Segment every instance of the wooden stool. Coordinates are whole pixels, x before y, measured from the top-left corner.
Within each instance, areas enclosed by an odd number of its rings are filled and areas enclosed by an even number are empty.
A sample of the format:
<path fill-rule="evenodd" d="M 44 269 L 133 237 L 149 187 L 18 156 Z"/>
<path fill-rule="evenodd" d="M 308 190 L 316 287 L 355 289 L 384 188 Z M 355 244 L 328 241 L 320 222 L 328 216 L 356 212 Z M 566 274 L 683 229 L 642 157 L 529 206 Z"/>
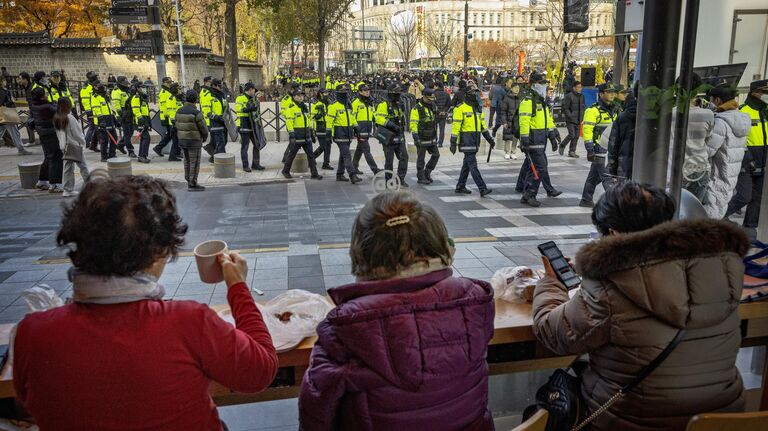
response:
<path fill-rule="evenodd" d="M 235 158 L 235 154 L 225 153 L 214 154 L 214 178 L 236 178 Z"/>
<path fill-rule="evenodd" d="M 131 176 L 132 172 L 131 159 L 127 157 L 114 157 L 107 160 L 107 165 L 109 174 L 111 178 L 116 178 L 122 176 Z"/>
<path fill-rule="evenodd" d="M 35 189 L 39 177 L 40 169 L 42 162 L 40 161 L 24 161 L 18 163 L 18 166 L 21 188 L 26 189 Z"/>

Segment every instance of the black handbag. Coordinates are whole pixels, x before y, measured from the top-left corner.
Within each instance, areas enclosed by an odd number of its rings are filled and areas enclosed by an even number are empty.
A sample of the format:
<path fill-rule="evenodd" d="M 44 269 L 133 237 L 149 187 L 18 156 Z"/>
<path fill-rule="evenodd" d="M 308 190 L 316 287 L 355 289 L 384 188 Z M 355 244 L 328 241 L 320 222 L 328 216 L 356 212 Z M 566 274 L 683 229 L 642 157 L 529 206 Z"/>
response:
<path fill-rule="evenodd" d="M 641 370 L 635 378 L 624 386 L 607 401 L 586 418 L 585 403 L 581 395 L 581 379 L 571 374 L 567 370 L 557 369 L 550 377 L 547 383 L 540 387 L 536 394 L 536 404 L 530 406 L 523 411 L 523 423 L 540 409 L 545 409 L 549 413 L 546 431 L 577 431 L 581 430 L 637 386 L 663 362 L 682 340 L 687 330 L 681 328 L 670 343 L 657 357 Z"/>
<path fill-rule="evenodd" d="M 395 132 L 383 126 L 378 126 L 374 134 L 374 138 L 378 140 L 382 145 L 386 146 L 391 145 L 394 140 L 395 136 Z"/>

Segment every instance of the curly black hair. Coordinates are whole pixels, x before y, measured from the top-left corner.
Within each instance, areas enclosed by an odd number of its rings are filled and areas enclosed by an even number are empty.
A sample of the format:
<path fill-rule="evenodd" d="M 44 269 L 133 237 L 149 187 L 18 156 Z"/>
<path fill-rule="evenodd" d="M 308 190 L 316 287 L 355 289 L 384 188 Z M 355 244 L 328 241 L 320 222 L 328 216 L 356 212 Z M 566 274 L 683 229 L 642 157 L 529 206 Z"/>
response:
<path fill-rule="evenodd" d="M 68 256 L 77 269 L 89 274 L 129 276 L 148 268 L 160 257 L 177 258 L 179 248 L 183 243 L 187 228 L 178 214 L 175 197 L 169 190 L 165 181 L 145 176 L 125 176 L 114 179 L 93 180 L 87 183 L 77 199 L 63 210 L 62 226 L 57 237 L 57 245 L 69 247 Z"/>

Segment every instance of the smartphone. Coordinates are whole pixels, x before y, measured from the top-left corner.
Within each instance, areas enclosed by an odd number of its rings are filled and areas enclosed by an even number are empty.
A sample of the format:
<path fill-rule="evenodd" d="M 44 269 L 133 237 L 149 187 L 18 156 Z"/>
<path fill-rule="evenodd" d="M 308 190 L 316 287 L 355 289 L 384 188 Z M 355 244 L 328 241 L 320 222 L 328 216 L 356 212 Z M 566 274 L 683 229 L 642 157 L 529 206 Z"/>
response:
<path fill-rule="evenodd" d="M 581 280 L 567 261 L 561 251 L 553 241 L 551 241 L 538 245 L 539 252 L 549 260 L 559 281 L 565 285 L 569 290 L 575 288 L 580 285 Z"/>

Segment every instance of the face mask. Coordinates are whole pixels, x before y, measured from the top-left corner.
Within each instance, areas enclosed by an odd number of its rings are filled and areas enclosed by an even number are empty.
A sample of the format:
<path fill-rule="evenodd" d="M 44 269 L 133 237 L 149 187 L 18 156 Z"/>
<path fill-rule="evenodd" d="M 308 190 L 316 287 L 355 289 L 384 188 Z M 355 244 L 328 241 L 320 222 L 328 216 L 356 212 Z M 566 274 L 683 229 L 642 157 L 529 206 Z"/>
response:
<path fill-rule="evenodd" d="M 547 86 L 546 84 L 533 84 L 532 88 L 534 92 L 535 92 L 543 98 L 547 97 L 546 96 Z"/>

